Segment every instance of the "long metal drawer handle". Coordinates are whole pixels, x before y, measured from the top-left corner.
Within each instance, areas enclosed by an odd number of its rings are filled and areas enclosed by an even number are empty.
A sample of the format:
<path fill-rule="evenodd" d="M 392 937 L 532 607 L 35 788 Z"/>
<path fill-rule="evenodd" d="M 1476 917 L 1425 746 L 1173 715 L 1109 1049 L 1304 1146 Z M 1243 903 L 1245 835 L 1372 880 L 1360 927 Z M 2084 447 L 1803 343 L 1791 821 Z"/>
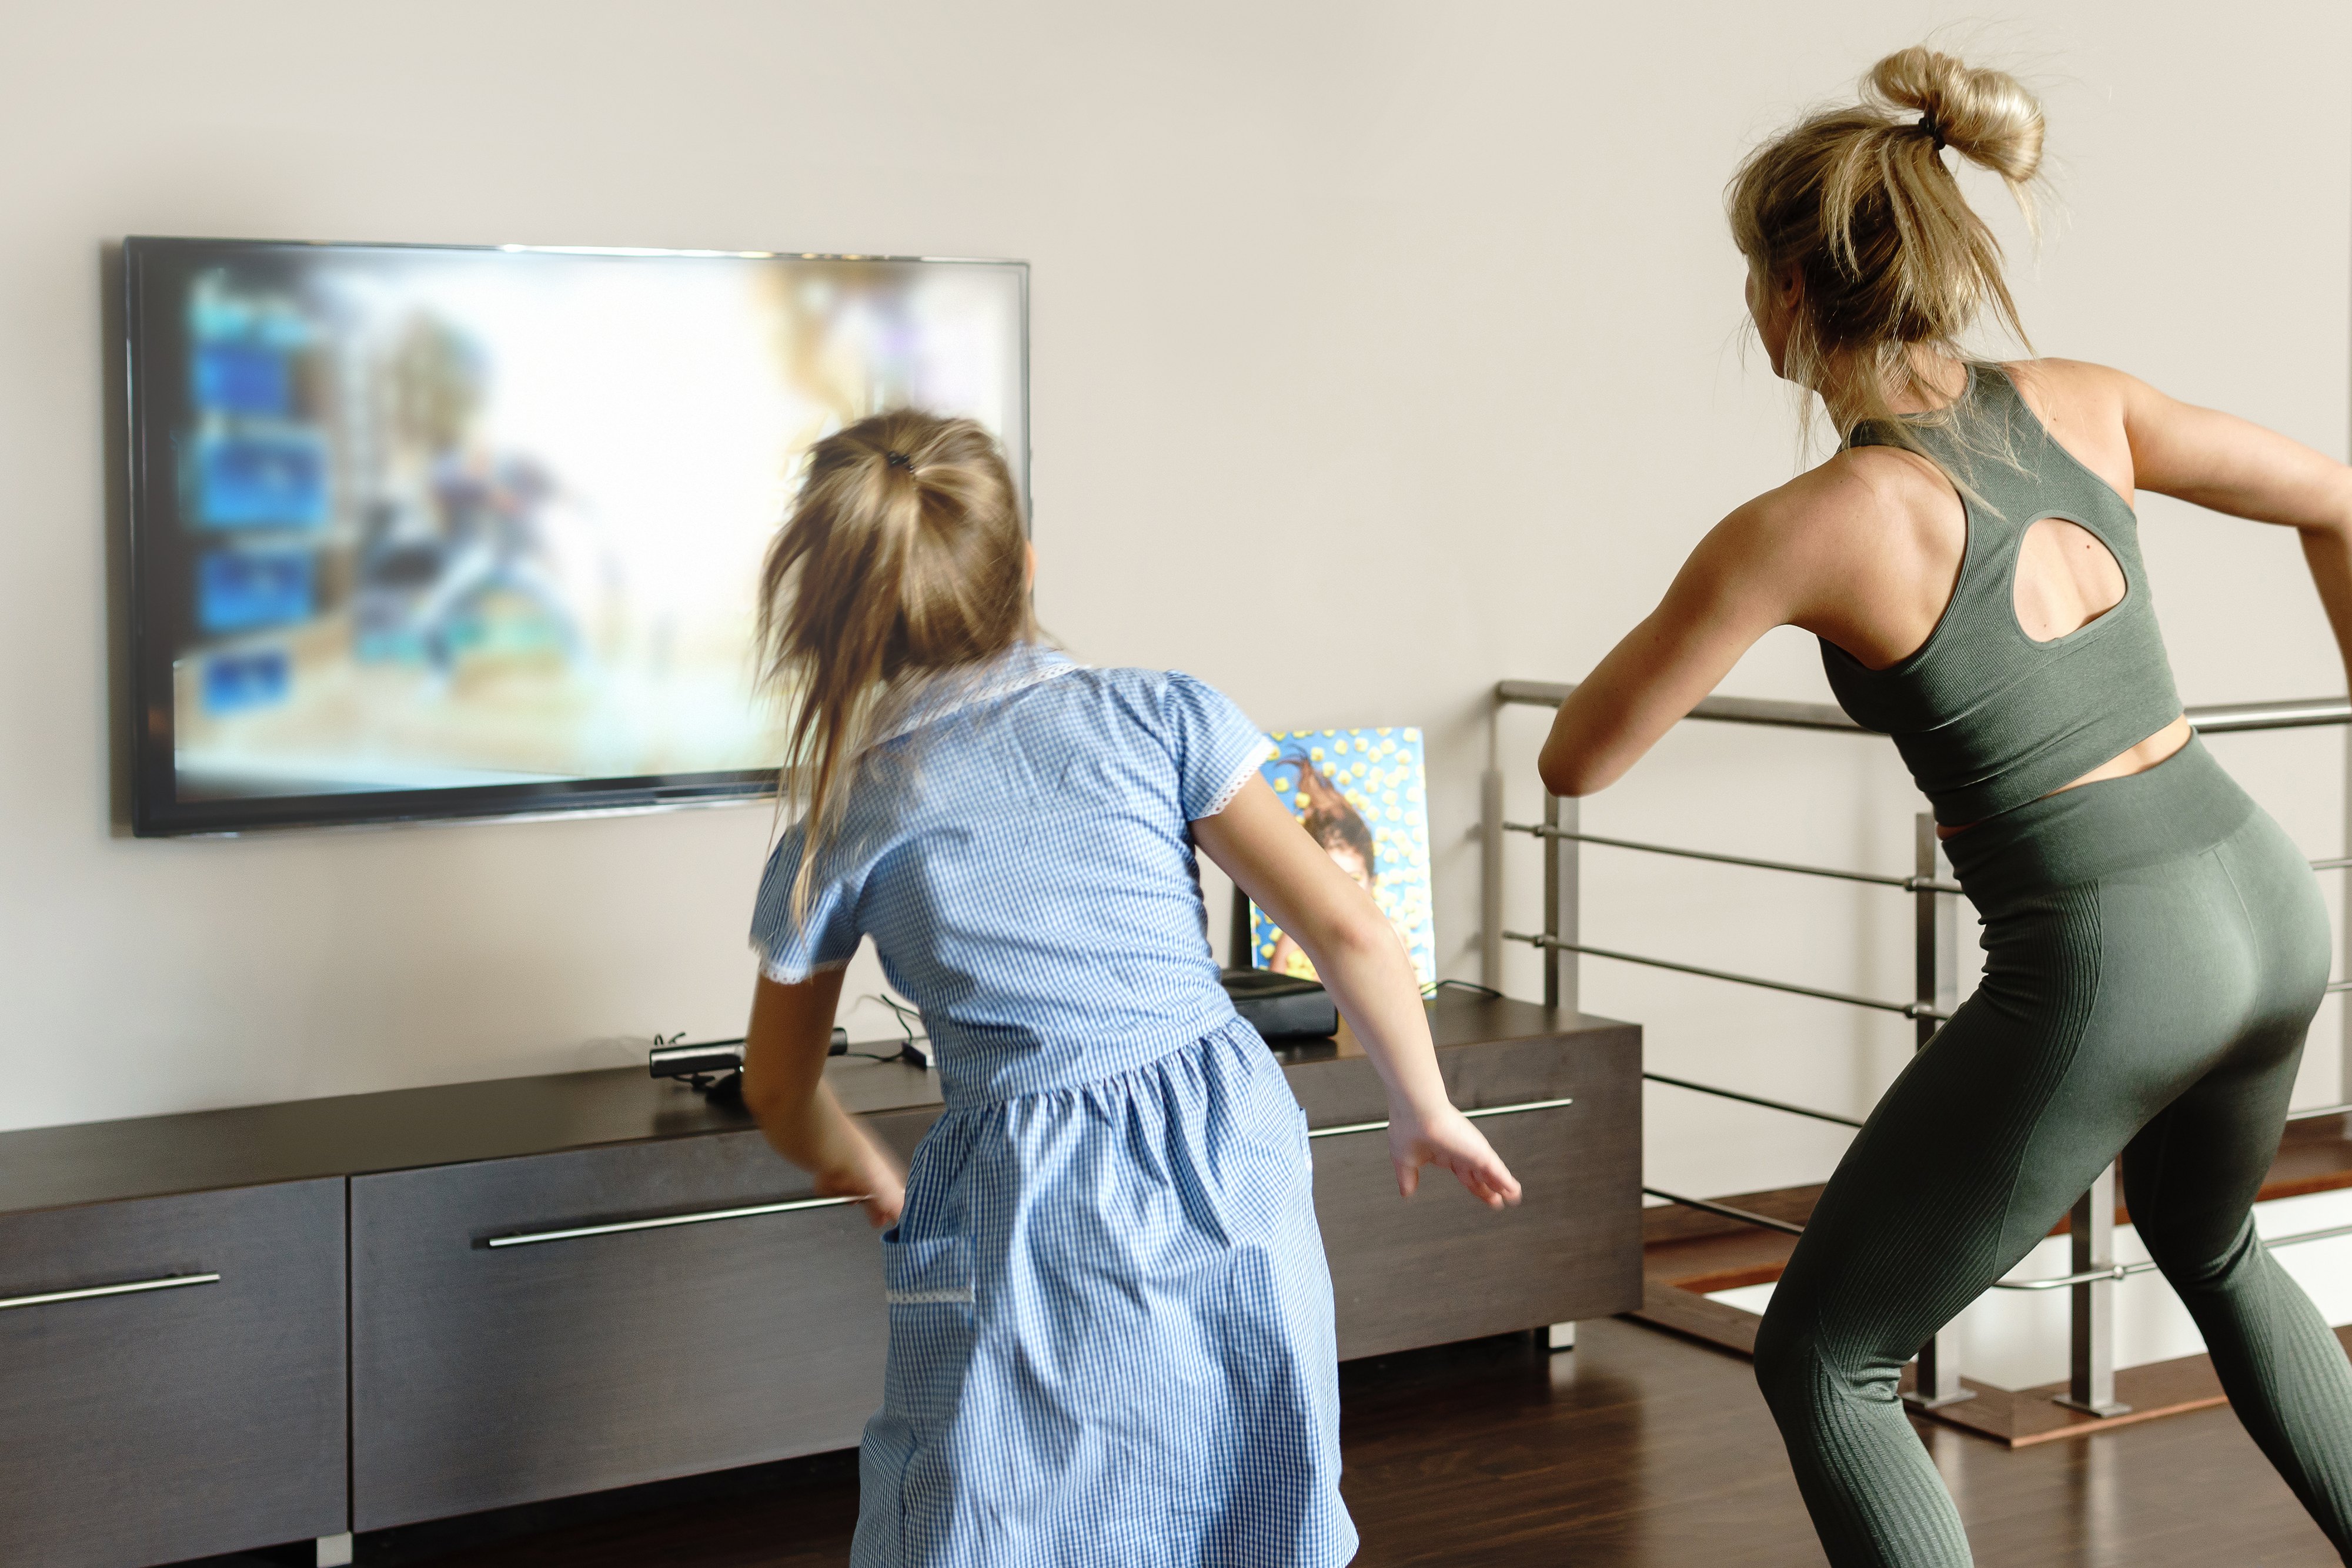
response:
<path fill-rule="evenodd" d="M 530 1232 L 488 1238 L 487 1247 L 499 1249 L 851 1205 L 865 1201 L 865 1195 L 854 1197 L 814 1198 L 537 1232 Z M 1561 1097 L 1465 1112 L 1466 1119 L 1478 1119 L 1566 1107 L 1573 1103 L 1572 1098 Z M 1389 1124 L 1384 1120 L 1309 1130 L 1309 1139 L 1386 1129 Z"/>
<path fill-rule="evenodd" d="M 163 1277 L 108 1285 L 0 1299 L 0 1311 L 85 1300 L 156 1291 L 217 1282 L 222 1279 L 216 1272 Z"/>
<path fill-rule="evenodd" d="M 1464 1113 L 1465 1118 L 1474 1120 L 1566 1107 L 1574 1103 L 1573 1098 L 1562 1097 L 1468 1111 Z M 1310 1129 L 1307 1135 L 1312 1139 L 1386 1130 L 1390 1124 L 1387 1119 Z"/>
<path fill-rule="evenodd" d="M 712 1210 L 568 1228 L 491 1237 L 486 1241 L 488 1248 L 499 1249 L 711 1222 L 846 1206 L 863 1202 L 869 1194 L 848 1197 L 822 1197 Z"/>

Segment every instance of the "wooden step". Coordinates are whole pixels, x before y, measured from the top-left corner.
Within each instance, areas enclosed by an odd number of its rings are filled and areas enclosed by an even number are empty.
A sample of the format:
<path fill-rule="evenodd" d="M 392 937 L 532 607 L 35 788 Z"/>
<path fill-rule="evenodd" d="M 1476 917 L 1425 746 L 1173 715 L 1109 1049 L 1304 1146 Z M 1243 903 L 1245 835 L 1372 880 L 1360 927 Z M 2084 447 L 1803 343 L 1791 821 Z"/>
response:
<path fill-rule="evenodd" d="M 1671 1204 L 1644 1210 L 1644 1297 L 1643 1308 L 1627 1315 L 1647 1324 L 1742 1355 L 1752 1355 L 1759 1315 L 1706 1298 L 1713 1292 L 1778 1281 L 1796 1243 L 1791 1236 Z M 2117 1399 L 2133 1407 L 2127 1415 L 2101 1418 L 2053 1402 L 2068 1386 L 2063 1382 L 2012 1392 L 1962 1377 L 1974 1397 L 1931 1411 L 1912 1413 L 2019 1448 L 2218 1405 L 2227 1400 L 2207 1357 L 2201 1354 L 2117 1371 Z M 2290 1124 L 2258 1202 L 2352 1187 L 2352 1116 Z M 1734 1195 L 1715 1201 L 1799 1225 L 1807 1222 L 1822 1190 L 1819 1185 Z M 2118 1203 L 2116 1223 L 2129 1223 L 2128 1208 Z M 2352 1351 L 2352 1327 L 2336 1331 Z M 2050 1234 L 2067 1235 L 2071 1225 L 2063 1219 Z"/>
<path fill-rule="evenodd" d="M 1643 1210 L 1645 1277 L 1704 1293 L 1776 1281 L 1794 1243 L 1794 1238 L 1701 1211 L 1665 1204 Z M 2268 1201 L 2352 1186 L 2352 1116 L 2291 1124 L 2257 1200 Z M 1716 1201 L 1799 1225 L 1808 1221 L 1823 1187 L 1813 1185 L 1727 1196 Z M 2128 1207 L 2118 1202 L 2116 1223 L 2129 1224 Z M 2067 1235 L 2070 1222 L 2063 1218 L 2049 1234 Z"/>

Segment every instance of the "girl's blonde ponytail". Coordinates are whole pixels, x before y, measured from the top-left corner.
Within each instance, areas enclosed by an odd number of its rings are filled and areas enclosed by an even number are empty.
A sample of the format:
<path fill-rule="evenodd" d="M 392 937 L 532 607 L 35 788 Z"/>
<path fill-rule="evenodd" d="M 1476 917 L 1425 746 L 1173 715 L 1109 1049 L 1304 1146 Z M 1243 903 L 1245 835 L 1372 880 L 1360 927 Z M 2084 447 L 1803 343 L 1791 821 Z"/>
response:
<path fill-rule="evenodd" d="M 876 701 L 891 684 L 909 675 L 977 664 L 1036 633 L 1029 602 L 1026 533 L 1009 471 L 994 440 L 977 423 L 900 409 L 870 417 L 815 444 L 794 512 L 769 549 L 761 573 L 759 631 L 765 682 L 793 704 L 782 777 L 785 796 L 803 801 L 806 841 L 793 899 L 803 912 L 818 851 L 837 823 L 846 771 L 865 742 Z"/>

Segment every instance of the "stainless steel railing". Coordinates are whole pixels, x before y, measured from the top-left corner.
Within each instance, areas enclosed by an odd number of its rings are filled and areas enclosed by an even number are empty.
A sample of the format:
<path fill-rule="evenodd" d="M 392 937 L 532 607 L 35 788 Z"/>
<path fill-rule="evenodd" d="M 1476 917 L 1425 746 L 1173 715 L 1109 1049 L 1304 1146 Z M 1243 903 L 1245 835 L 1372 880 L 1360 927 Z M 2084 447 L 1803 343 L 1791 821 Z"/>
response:
<path fill-rule="evenodd" d="M 1953 883 L 1929 814 L 1915 817 L 1915 866 L 1908 875 L 1868 873 L 1673 846 L 1584 832 L 1576 800 L 1548 796 L 1540 824 L 1505 821 L 1500 776 L 1490 772 L 1483 794 L 1482 979 L 1500 989 L 1503 943 L 1531 945 L 1544 956 L 1544 1002 L 1574 1009 L 1579 1001 L 1580 957 L 1598 957 L 1905 1016 L 1916 1023 L 1915 1049 L 1924 1047 L 1957 1005 L 1957 883 Z M 1904 1000 L 1870 997 L 1600 946 L 1581 940 L 1580 854 L 1585 844 L 1790 874 L 1829 878 L 1903 891 L 1914 901 L 1916 995 Z M 2070 1227 L 2071 1272 L 2050 1278 L 1996 1281 L 1994 1290 L 2037 1291 L 2063 1288 L 2072 1291 L 2070 1389 L 2058 1402 L 2105 1417 L 2128 1410 L 2115 1398 L 2112 1287 L 2122 1279 L 2154 1269 L 2154 1263 L 2116 1264 L 2112 1258 L 2116 1170 L 2111 1166 L 2074 1207 Z M 2334 697 L 2191 707 L 2187 716 L 2204 734 L 2352 724 L 2352 700 Z M 1693 720 L 1870 735 L 1834 706 L 1711 696 L 1691 710 Z M 1534 837 L 1544 847 L 1544 929 L 1528 934 L 1503 928 L 1501 890 L 1507 834 Z M 1929 1408 L 1967 1398 L 1948 1330 L 1921 1349 L 1912 1401 Z M 1854 1128 L 1863 1124 L 1853 1118 L 1683 1078 L 1645 1071 L 1647 1081 Z M 1645 1193 L 1671 1203 L 1793 1236 L 1802 1226 L 1711 1200 L 1645 1186 Z M 1565 684 L 1503 680 L 1496 685 L 1496 705 L 1556 707 L 1575 687 Z M 2350 1225 L 2269 1239 L 2273 1249 L 2352 1234 Z M 2291 1122 L 2352 1113 L 2349 1102 L 2290 1113 Z M 2313 860 L 2314 870 L 2352 870 L 2352 855 Z M 2330 993 L 2352 989 L 2348 979 L 2330 983 Z"/>

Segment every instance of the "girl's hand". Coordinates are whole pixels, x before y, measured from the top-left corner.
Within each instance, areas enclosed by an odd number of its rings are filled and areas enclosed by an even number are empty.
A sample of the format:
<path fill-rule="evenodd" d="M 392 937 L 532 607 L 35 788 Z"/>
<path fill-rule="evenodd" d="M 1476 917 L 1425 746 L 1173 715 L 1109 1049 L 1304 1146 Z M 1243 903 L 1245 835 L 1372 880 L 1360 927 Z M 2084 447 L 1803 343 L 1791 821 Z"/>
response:
<path fill-rule="evenodd" d="M 812 1174 L 819 1196 L 858 1198 L 872 1224 L 880 1228 L 897 1221 L 904 1202 L 904 1173 L 894 1155 L 842 1108 L 823 1078 L 844 971 L 833 968 L 790 985 L 762 977 L 758 982 L 744 1051 L 743 1098 L 770 1144 L 784 1157 Z"/>
<path fill-rule="evenodd" d="M 1401 1193 L 1409 1199 L 1418 1188 L 1421 1166 L 1427 1165 L 1451 1171 L 1471 1195 L 1493 1210 L 1519 1203 L 1522 1187 L 1474 1124 L 1449 1104 L 1428 1115 L 1392 1107 L 1389 1131 L 1391 1150 Z"/>
<path fill-rule="evenodd" d="M 1451 1105 L 1435 1052 L 1417 974 L 1396 931 L 1365 888 L 1339 869 L 1329 852 L 1314 841 L 1262 778 L 1252 776 L 1222 812 L 1191 824 L 1195 841 L 1307 954 L 1388 1092 L 1391 1147 L 1401 1191 L 1409 1197 L 1418 1186 L 1420 1166 L 1433 1164 L 1453 1171 L 1478 1200 L 1496 1208 L 1518 1201 L 1520 1187 L 1475 1128 Z"/>
<path fill-rule="evenodd" d="M 904 1205 L 904 1174 L 892 1153 L 879 1145 L 858 1124 L 844 1115 L 839 1123 L 839 1137 L 827 1161 L 814 1170 L 815 1192 L 822 1197 L 856 1197 L 871 1225 L 879 1229 L 897 1223 Z"/>

